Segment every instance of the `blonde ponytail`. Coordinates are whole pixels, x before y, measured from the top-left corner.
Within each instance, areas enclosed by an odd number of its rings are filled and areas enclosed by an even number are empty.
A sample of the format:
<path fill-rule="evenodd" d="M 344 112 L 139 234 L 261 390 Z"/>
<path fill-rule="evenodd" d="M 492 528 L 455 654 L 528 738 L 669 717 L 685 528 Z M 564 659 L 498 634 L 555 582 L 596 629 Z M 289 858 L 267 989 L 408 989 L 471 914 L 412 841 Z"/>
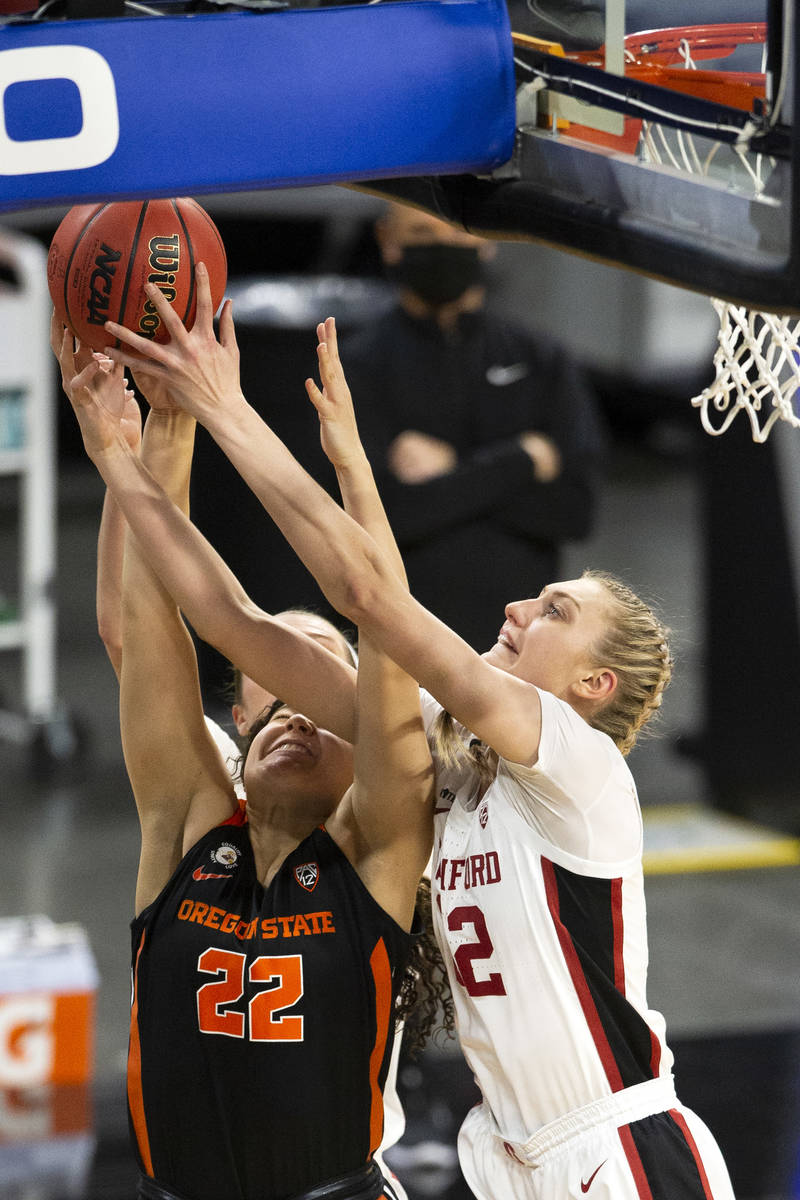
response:
<path fill-rule="evenodd" d="M 616 577 L 603 572 L 586 570 L 581 577 L 596 581 L 606 589 L 611 601 L 611 614 L 605 635 L 594 648 L 597 662 L 613 670 L 617 678 L 617 686 L 610 702 L 597 710 L 590 719 L 591 724 L 610 736 L 624 756 L 633 748 L 641 729 L 654 717 L 661 705 L 663 694 L 671 678 L 673 663 L 668 641 L 669 632 L 649 606 Z"/>

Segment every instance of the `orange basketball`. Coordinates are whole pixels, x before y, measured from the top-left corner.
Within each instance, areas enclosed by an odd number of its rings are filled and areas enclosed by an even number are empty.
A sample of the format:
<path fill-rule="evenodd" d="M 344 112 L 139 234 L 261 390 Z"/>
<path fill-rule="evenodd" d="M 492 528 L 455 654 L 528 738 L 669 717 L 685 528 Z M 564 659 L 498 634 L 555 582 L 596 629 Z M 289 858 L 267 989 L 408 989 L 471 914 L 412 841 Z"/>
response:
<path fill-rule="evenodd" d="M 57 316 L 84 344 L 99 350 L 113 343 L 103 324 L 110 319 L 160 343 L 169 339 L 153 303 L 148 300 L 143 287 L 148 281 L 157 284 L 188 329 L 193 325 L 196 309 L 195 264 L 202 261 L 207 265 L 214 310 L 223 299 L 227 278 L 227 262 L 224 246 L 216 226 L 204 209 L 191 198 L 104 203 L 75 206 L 67 213 L 53 236 L 48 257 L 48 285 Z"/>

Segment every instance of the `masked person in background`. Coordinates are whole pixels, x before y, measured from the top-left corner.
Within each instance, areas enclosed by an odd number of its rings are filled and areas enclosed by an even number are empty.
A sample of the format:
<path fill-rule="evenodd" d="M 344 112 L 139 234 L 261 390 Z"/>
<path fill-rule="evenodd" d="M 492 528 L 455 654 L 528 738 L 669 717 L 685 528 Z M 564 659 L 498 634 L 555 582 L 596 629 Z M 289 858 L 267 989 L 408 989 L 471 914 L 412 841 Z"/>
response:
<path fill-rule="evenodd" d="M 386 273 L 398 286 L 397 304 L 385 315 L 352 334 L 343 347 L 353 394 L 371 397 L 359 413 L 362 438 L 405 563 L 412 593 L 477 649 L 490 643 L 496 632 L 497 615 L 510 594 L 537 594 L 548 581 L 560 577 L 559 546 L 591 532 L 603 447 L 602 423 L 594 395 L 582 366 L 542 337 L 489 311 L 485 270 L 495 252 L 494 245 L 413 208 L 392 204 L 377 224 L 376 233 Z"/>

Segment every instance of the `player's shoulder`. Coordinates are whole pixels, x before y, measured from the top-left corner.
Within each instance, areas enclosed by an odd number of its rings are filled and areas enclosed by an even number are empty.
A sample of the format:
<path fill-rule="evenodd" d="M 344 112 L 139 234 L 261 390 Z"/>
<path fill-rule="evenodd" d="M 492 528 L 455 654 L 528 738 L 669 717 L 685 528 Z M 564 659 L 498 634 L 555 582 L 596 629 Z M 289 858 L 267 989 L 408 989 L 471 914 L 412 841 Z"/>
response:
<path fill-rule="evenodd" d="M 570 763 L 580 765 L 581 772 L 591 763 L 598 780 L 613 777 L 625 779 L 631 777 L 626 761 L 611 737 L 587 722 L 570 704 L 548 692 L 539 689 L 542 721 L 538 760 L 534 771 L 559 774 L 568 769 Z"/>

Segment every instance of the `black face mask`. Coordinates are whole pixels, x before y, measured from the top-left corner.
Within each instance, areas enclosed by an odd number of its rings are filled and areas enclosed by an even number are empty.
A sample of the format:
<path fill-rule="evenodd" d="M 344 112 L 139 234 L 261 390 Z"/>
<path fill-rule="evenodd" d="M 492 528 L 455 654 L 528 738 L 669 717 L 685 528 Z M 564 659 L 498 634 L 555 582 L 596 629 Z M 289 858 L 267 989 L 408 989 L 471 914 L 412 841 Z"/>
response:
<path fill-rule="evenodd" d="M 468 288 L 483 282 L 483 271 L 477 247 L 448 245 L 439 243 L 405 246 L 401 260 L 390 271 L 391 278 L 397 283 L 411 290 L 431 307 L 438 307 L 458 299 Z"/>

